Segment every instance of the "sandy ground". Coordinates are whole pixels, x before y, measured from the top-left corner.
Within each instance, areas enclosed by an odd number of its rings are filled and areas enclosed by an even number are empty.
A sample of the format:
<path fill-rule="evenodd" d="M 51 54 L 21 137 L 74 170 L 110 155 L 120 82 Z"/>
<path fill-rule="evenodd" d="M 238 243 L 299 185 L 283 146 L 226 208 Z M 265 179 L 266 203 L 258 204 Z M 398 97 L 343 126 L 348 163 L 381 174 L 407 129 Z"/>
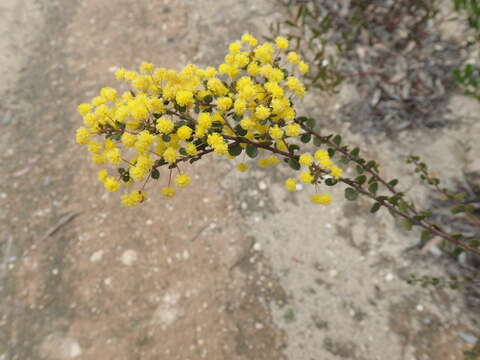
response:
<path fill-rule="evenodd" d="M 3 170 L 0 182 L 0 360 L 73 359 L 287 359 L 291 360 L 376 359 L 463 359 L 462 351 L 473 346 L 459 337 L 459 332 L 479 336 L 473 320 L 480 309 L 467 309 L 458 293 L 445 290 L 426 290 L 409 287 L 400 277 L 408 273 L 439 274 L 444 266 L 436 257 L 402 252 L 416 242 L 416 235 L 400 231 L 388 214 L 368 215 L 369 202 L 345 203 L 341 188 L 332 190 L 336 200 L 332 206 L 320 209 L 307 203 L 308 188 L 293 196 L 285 193 L 281 185 L 290 170 L 281 168 L 269 171 L 255 169 L 243 175 L 234 171 L 231 163 L 211 157 L 189 171 L 196 174 L 192 186 L 170 201 L 154 198 L 135 210 L 120 208 L 117 196 L 106 194 L 95 178 L 95 169 L 73 139 L 74 130 L 81 122 L 75 111 L 76 105 L 92 96 L 101 86 L 114 84 L 112 73 L 117 66 L 136 67 L 142 59 L 167 67 L 178 68 L 190 62 L 203 65 L 220 63 L 226 45 L 246 31 L 260 36 L 277 11 L 271 1 L 117 0 L 3 0 L 0 5 L 0 65 L 3 81 L 0 88 L 0 157 Z M 466 156 L 456 140 L 472 140 L 480 134 L 478 104 L 459 95 L 451 100 L 452 118 L 462 119 L 454 129 L 412 133 L 395 140 L 361 137 L 348 131 L 348 124 L 337 121 L 321 123 L 326 132 L 342 130 L 349 142 L 369 147 L 369 156 L 386 164 L 385 175 L 402 178 L 411 195 L 422 201 L 426 192 L 408 177 L 400 149 L 412 147 L 448 178 L 464 168 L 480 170 L 478 159 L 479 144 L 471 141 L 473 148 Z M 307 114 L 335 117 L 336 104 L 348 99 L 312 94 L 304 104 Z"/>

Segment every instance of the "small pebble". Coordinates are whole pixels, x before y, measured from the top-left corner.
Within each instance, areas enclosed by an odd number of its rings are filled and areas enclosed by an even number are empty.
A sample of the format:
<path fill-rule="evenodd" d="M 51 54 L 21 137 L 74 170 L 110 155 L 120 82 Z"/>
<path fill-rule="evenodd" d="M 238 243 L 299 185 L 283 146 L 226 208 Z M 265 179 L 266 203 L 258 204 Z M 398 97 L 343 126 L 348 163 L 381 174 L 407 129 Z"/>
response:
<path fill-rule="evenodd" d="M 136 262 L 137 260 L 137 252 L 133 250 L 129 249 L 130 250 L 126 250 L 122 255 L 121 260 L 123 264 L 129 266 Z"/>
<path fill-rule="evenodd" d="M 258 185 L 259 189 L 262 190 L 262 191 L 267 189 L 267 186 L 265 182 L 264 181 L 260 181 Z"/>
<path fill-rule="evenodd" d="M 101 261 L 102 257 L 103 257 L 104 251 L 102 250 L 98 250 L 92 254 L 90 258 L 90 262 L 95 263 Z"/>
<path fill-rule="evenodd" d="M 386 274 L 385 279 L 387 281 L 391 281 L 393 280 L 395 276 L 391 273 L 387 273 L 389 274 Z"/>
<path fill-rule="evenodd" d="M 459 332 L 458 335 L 461 339 L 468 343 L 472 344 L 476 344 L 478 340 L 479 339 L 475 336 L 471 334 L 462 332 Z"/>
<path fill-rule="evenodd" d="M 5 125 L 11 124 L 10 123 L 12 119 L 12 115 L 11 111 L 6 111 L 8 112 L 4 115 L 2 123 Z"/>

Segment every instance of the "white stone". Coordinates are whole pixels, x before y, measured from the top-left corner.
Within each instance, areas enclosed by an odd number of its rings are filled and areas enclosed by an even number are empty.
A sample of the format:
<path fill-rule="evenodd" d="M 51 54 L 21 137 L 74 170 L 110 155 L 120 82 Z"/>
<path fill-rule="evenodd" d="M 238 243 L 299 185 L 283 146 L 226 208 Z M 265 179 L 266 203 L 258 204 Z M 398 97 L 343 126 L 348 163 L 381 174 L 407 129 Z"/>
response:
<path fill-rule="evenodd" d="M 392 273 L 387 273 L 385 277 L 385 280 L 388 281 L 392 281 L 395 277 Z"/>
<path fill-rule="evenodd" d="M 134 264 L 137 260 L 137 252 L 131 249 L 124 251 L 124 253 L 122 255 L 121 260 L 123 264 L 129 266 Z"/>
<path fill-rule="evenodd" d="M 104 252 L 103 250 L 98 250 L 92 254 L 90 258 L 90 262 L 95 263 L 101 261 L 103 256 Z"/>

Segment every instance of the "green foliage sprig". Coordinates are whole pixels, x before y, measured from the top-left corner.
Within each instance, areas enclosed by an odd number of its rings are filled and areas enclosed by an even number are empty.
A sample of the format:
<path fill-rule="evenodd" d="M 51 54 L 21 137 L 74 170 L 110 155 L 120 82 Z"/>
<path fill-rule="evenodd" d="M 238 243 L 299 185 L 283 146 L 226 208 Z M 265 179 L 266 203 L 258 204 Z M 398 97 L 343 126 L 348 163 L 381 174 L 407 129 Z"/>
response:
<path fill-rule="evenodd" d="M 407 160 L 407 164 L 411 164 L 415 167 L 414 171 L 427 186 L 434 192 L 438 194 L 441 200 L 448 200 L 451 202 L 450 213 L 453 215 L 463 214 L 466 219 L 478 225 L 480 224 L 480 219 L 474 214 L 475 208 L 473 205 L 465 202 L 466 193 L 460 192 L 454 192 L 447 188 L 441 186 L 441 182 L 434 172 L 429 171 L 428 165 L 422 161 L 420 157 L 415 155 L 410 155 Z M 480 241 L 475 237 L 470 237 L 460 233 L 454 233 L 449 236 L 459 241 L 469 244 L 470 247 L 477 249 L 480 245 Z M 452 251 L 452 255 L 457 256 L 463 252 L 464 248 L 460 247 L 455 247 Z M 430 235 L 431 234 L 424 233 L 422 235 L 422 240 L 427 241 Z"/>
<path fill-rule="evenodd" d="M 464 11 L 467 16 L 469 26 L 476 30 L 480 30 L 480 4 L 478 0 L 453 0 L 455 11 Z"/>
<path fill-rule="evenodd" d="M 459 276 L 455 275 L 450 275 L 447 277 L 439 277 L 423 276 L 419 277 L 413 274 L 406 280 L 409 285 L 418 285 L 424 288 L 432 287 L 439 288 L 444 288 L 457 289 L 466 286 L 471 285 L 474 280 L 472 277 L 463 275 Z"/>

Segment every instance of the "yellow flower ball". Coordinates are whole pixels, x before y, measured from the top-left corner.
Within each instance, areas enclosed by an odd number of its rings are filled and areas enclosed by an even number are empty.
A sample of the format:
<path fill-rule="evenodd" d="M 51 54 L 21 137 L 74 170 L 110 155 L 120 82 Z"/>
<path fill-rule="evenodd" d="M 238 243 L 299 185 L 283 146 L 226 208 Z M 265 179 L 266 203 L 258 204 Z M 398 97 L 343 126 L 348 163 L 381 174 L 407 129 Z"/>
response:
<path fill-rule="evenodd" d="M 179 140 L 186 140 L 190 138 L 192 134 L 192 129 L 189 127 L 185 125 L 182 125 L 182 126 L 178 128 L 177 133 Z"/>
<path fill-rule="evenodd" d="M 259 105 L 261 106 L 256 107 L 255 113 L 255 117 L 259 119 L 260 120 L 264 120 L 268 118 L 271 114 L 270 110 L 266 107 L 263 105 Z"/>
<path fill-rule="evenodd" d="M 146 62 L 142 62 L 140 66 L 140 72 L 143 74 L 148 74 L 153 73 L 154 69 L 154 65 L 150 63 Z"/>
<path fill-rule="evenodd" d="M 281 139 L 283 137 L 284 133 L 284 131 L 276 125 L 272 127 L 270 127 L 269 132 L 270 137 L 275 140 Z"/>
<path fill-rule="evenodd" d="M 298 124 L 294 123 L 290 124 L 289 123 L 286 127 L 286 132 L 288 136 L 292 136 L 294 137 L 299 136 L 301 132 L 301 128 Z"/>
<path fill-rule="evenodd" d="M 275 40 L 275 42 L 277 46 L 280 50 L 284 50 L 288 48 L 289 44 L 288 40 L 286 38 L 282 37 L 277 37 Z"/>
<path fill-rule="evenodd" d="M 77 111 L 83 116 L 87 115 L 92 109 L 92 106 L 89 104 L 81 104 L 77 107 Z"/>
<path fill-rule="evenodd" d="M 299 160 L 300 165 L 306 166 L 310 166 L 313 162 L 313 158 L 311 154 L 307 153 L 300 155 Z"/>
<path fill-rule="evenodd" d="M 120 184 L 112 177 L 107 177 L 104 181 L 104 187 L 110 192 L 114 192 L 118 190 L 120 186 Z"/>
<path fill-rule="evenodd" d="M 242 162 L 242 163 L 237 164 L 236 166 L 237 170 L 241 171 L 242 172 L 246 172 L 244 171 L 248 170 L 249 166 L 248 164 Z"/>
<path fill-rule="evenodd" d="M 183 106 L 189 106 L 193 104 L 193 93 L 189 91 L 180 91 L 176 94 L 175 98 L 178 105 Z"/>
<path fill-rule="evenodd" d="M 166 188 L 162 188 L 161 192 L 164 197 L 169 198 L 173 197 L 175 194 L 175 189 L 170 187 L 164 187 Z"/>
<path fill-rule="evenodd" d="M 287 190 L 291 192 L 295 192 L 296 190 L 296 182 L 294 178 L 288 178 L 285 182 L 285 186 Z"/>
<path fill-rule="evenodd" d="M 336 179 L 342 178 L 341 177 L 343 173 L 343 170 L 341 168 L 334 166 L 333 165 L 330 171 L 331 171 L 331 175 Z"/>
<path fill-rule="evenodd" d="M 306 183 L 313 183 L 311 182 L 315 179 L 314 178 L 310 172 L 311 171 L 305 171 L 301 173 L 299 177 L 301 182 Z"/>
<path fill-rule="evenodd" d="M 157 120 L 156 128 L 160 133 L 164 134 L 168 134 L 172 132 L 174 128 L 174 124 L 173 121 L 163 116 L 158 119 Z"/>
<path fill-rule="evenodd" d="M 177 186 L 181 188 L 188 186 L 190 183 L 190 177 L 187 175 L 183 173 L 182 173 L 177 176 L 175 181 Z"/>
<path fill-rule="evenodd" d="M 313 203 L 318 204 L 324 205 L 328 205 L 331 203 L 332 199 L 331 195 L 326 194 L 322 195 L 316 194 L 315 195 L 311 195 L 311 197 L 310 198 Z"/>

